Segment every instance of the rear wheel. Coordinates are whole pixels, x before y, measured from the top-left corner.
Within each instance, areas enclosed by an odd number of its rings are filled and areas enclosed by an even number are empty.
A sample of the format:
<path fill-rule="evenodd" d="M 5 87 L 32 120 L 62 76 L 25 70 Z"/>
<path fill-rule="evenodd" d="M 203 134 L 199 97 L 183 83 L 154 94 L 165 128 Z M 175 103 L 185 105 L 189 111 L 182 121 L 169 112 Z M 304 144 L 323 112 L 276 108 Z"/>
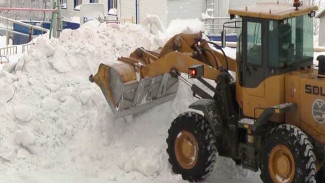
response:
<path fill-rule="evenodd" d="M 264 146 L 261 152 L 261 161 L 260 165 L 261 173 L 261 178 L 264 183 L 315 183 L 316 166 L 315 165 L 316 158 L 314 152 L 313 146 L 309 140 L 306 134 L 298 128 L 292 125 L 280 125 L 272 130 L 265 140 Z"/>
<path fill-rule="evenodd" d="M 182 175 L 183 179 L 190 181 L 199 181 L 204 179 L 213 169 L 215 161 L 216 155 L 216 151 L 215 140 L 209 125 L 202 115 L 193 112 L 190 112 L 179 115 L 173 122 L 168 132 L 167 145 L 168 145 L 167 152 L 169 156 L 169 161 L 172 166 L 172 170 L 176 173 Z"/>

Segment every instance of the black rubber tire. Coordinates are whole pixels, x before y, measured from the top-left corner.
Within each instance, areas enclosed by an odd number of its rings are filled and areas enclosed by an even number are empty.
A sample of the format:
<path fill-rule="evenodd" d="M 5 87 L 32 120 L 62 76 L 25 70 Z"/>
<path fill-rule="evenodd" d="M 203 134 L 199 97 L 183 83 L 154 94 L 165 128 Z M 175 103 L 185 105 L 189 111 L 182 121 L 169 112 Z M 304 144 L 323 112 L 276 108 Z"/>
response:
<path fill-rule="evenodd" d="M 268 166 L 269 156 L 273 148 L 277 145 L 285 145 L 291 152 L 293 156 L 295 163 L 295 172 L 294 177 L 291 183 L 316 183 L 316 157 L 314 153 L 314 149 L 312 144 L 309 140 L 307 135 L 301 130 L 297 127 L 292 125 L 284 124 L 271 130 L 271 131 L 267 136 L 260 154 L 261 156 L 260 168 L 261 172 L 261 178 L 264 183 L 273 183 L 273 182 L 269 173 Z"/>
<path fill-rule="evenodd" d="M 170 128 L 168 131 L 169 134 L 167 140 L 167 152 L 169 156 L 169 161 L 172 167 L 173 172 L 177 174 L 181 174 L 184 180 L 187 180 L 192 182 L 196 181 L 200 181 L 206 178 L 213 169 L 215 163 L 216 155 L 217 150 L 216 149 L 215 139 L 212 133 L 211 127 L 202 115 L 192 112 L 188 112 L 178 116 L 172 123 Z M 198 159 L 196 163 L 193 168 L 189 169 L 185 169 L 180 166 L 176 158 L 175 151 L 175 140 L 178 134 L 184 130 L 190 132 L 195 138 L 198 144 L 199 149 L 198 152 Z"/>

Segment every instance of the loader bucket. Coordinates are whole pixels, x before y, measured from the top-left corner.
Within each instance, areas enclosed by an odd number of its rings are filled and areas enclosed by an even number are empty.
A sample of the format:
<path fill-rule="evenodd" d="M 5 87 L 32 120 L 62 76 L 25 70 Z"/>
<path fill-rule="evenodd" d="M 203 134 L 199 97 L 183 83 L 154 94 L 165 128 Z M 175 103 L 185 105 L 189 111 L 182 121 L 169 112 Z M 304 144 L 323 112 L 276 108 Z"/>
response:
<path fill-rule="evenodd" d="M 148 109 L 165 102 L 172 100 L 176 95 L 178 87 L 178 79 L 173 77 L 168 73 L 150 78 L 148 77 L 143 78 L 139 78 L 140 74 L 135 71 L 134 67 L 126 63 L 122 62 L 118 62 L 107 65 L 100 64 L 97 74 L 94 76 L 90 75 L 89 79 L 91 82 L 95 82 L 101 89 L 112 111 L 116 117 L 121 117 L 136 113 Z"/>

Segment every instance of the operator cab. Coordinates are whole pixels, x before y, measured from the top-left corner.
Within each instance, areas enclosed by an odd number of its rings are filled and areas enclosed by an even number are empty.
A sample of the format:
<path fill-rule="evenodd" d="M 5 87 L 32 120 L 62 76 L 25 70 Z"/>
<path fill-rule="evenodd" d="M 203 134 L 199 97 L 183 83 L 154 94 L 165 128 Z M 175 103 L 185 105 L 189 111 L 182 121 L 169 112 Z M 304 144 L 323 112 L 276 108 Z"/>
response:
<path fill-rule="evenodd" d="M 260 114 L 256 106 L 263 108 L 280 104 L 284 102 L 283 90 L 284 74 L 302 68 L 310 68 L 313 64 L 313 17 L 318 6 L 307 6 L 301 5 L 296 8 L 292 4 L 282 3 L 257 3 L 256 6 L 228 10 L 231 17 L 239 17 L 243 23 L 238 34 L 237 51 L 238 76 L 239 86 L 236 90 L 242 90 L 242 96 L 236 96 L 244 110 L 244 115 L 250 117 L 257 118 Z"/>
<path fill-rule="evenodd" d="M 232 15 L 239 15 L 242 20 L 242 29 L 239 31 L 238 38 L 237 61 L 239 62 L 239 80 L 241 85 L 248 87 L 256 87 L 266 78 L 270 76 L 279 74 L 294 70 L 298 68 L 303 68 L 312 66 L 313 62 L 313 23 L 312 16 L 317 7 L 301 7 L 297 10 L 290 4 L 261 3 L 256 5 L 256 9 L 268 11 L 266 15 L 254 14 L 255 8 L 251 10 L 247 7 L 242 11 L 230 10 L 229 13 L 238 13 Z M 279 13 L 284 11 L 296 13 L 296 16 L 288 15 L 282 15 Z M 274 9 L 272 14 L 272 8 Z"/>

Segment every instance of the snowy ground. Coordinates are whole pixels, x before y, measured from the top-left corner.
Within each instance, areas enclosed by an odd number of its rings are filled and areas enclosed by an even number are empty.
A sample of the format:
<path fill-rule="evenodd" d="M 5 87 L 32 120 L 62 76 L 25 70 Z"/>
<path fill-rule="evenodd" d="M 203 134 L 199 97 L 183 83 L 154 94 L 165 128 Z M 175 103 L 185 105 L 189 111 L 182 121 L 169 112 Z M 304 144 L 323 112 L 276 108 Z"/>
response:
<path fill-rule="evenodd" d="M 19 183 L 67 183 L 78 182 L 82 183 L 135 182 L 184 182 L 180 175 L 173 174 L 167 160 L 166 143 L 167 132 L 170 124 L 176 116 L 187 110 L 188 105 L 195 101 L 189 87 L 181 83 L 177 96 L 174 100 L 137 115 L 123 119 L 114 119 L 112 114 L 99 88 L 88 81 L 88 75 L 96 73 L 99 63 L 108 63 L 116 60 L 120 56 L 125 56 L 138 47 L 142 47 L 153 50 L 163 45 L 169 35 L 164 35 L 166 30 L 152 20 L 148 20 L 145 26 L 130 25 L 100 24 L 95 21 L 87 23 L 77 30 L 65 30 L 59 39 L 48 40 L 46 35 L 37 38 L 35 46 L 23 55 L 16 66 L 4 68 L 0 74 L 0 182 Z M 218 158 L 215 169 L 206 182 L 232 183 L 260 183 L 259 175 L 235 166 L 232 160 Z M 184 26 L 184 30 L 191 31 L 188 27 Z"/>

